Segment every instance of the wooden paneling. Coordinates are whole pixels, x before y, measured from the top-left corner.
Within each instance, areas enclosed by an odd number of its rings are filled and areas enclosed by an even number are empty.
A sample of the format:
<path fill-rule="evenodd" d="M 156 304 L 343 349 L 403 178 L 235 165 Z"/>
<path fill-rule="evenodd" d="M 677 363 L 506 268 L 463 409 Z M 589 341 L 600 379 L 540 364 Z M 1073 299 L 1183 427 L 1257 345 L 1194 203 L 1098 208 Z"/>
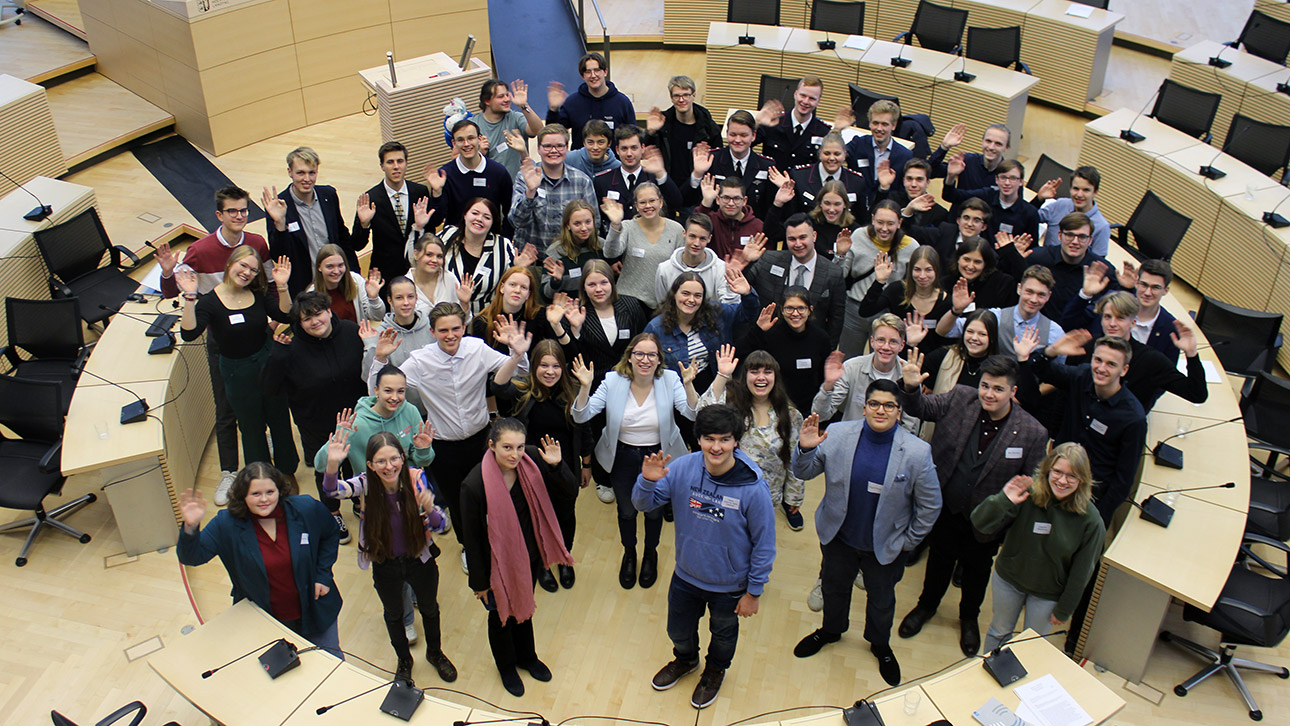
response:
<path fill-rule="evenodd" d="M 211 117 L 210 124 L 213 146 L 226 152 L 265 138 L 269 138 L 305 126 L 305 120 L 302 91 L 296 89 L 275 97 L 261 100 Z"/>
<path fill-rule="evenodd" d="M 352 30 L 390 25 L 390 6 L 384 2 L 368 2 L 359 7 L 349 0 L 288 0 L 289 4 L 292 30 L 296 44 L 329 36 L 338 36 Z M 346 55 L 352 52 L 338 37 L 332 49 L 337 55 Z M 422 2 L 421 7 L 430 8 L 433 4 Z"/>
<path fill-rule="evenodd" d="M 391 24 L 396 59 L 413 58 L 436 52 L 445 52 L 454 58 L 458 58 L 467 34 L 475 34 L 477 41 L 475 57 L 484 57 L 491 51 L 488 26 L 488 14 L 486 8 L 450 14 L 416 18 Z"/>
<path fill-rule="evenodd" d="M 728 0 L 664 0 L 664 44 L 669 45 L 704 45 L 707 40 L 709 22 L 726 20 L 728 16 Z"/>
<path fill-rule="evenodd" d="M 291 17 L 287 0 L 269 0 L 203 19 L 189 24 L 199 70 L 204 70 L 270 49 L 293 45 L 293 39 L 287 29 L 291 27 Z M 259 80 L 277 70 L 270 67 L 259 68 L 259 77 L 253 76 L 247 80 Z"/>
<path fill-rule="evenodd" d="M 368 90 L 352 77 L 345 77 L 302 88 L 306 120 L 307 125 L 311 125 L 359 112 L 362 108 L 362 104 L 369 94 Z"/>
<path fill-rule="evenodd" d="M 0 167 L 13 182 L 0 177 L 0 194 L 5 194 L 15 188 L 14 183 L 24 184 L 36 176 L 58 177 L 68 171 L 44 87 L 8 75 L 0 74 L 0 137 L 4 142 L 0 147 Z"/>
<path fill-rule="evenodd" d="M 201 75 L 203 93 L 206 99 L 206 110 L 212 116 L 259 101 L 299 89 L 300 83 L 295 47 L 288 45 L 239 59 L 204 71 Z M 263 71 L 272 68 L 272 73 Z"/>
<path fill-rule="evenodd" d="M 297 43 L 295 47 L 298 61 L 300 85 L 307 87 L 334 80 L 347 79 L 354 85 L 359 85 L 355 77 L 359 70 L 369 67 L 378 62 L 393 46 L 393 38 L 389 23 L 365 28 L 355 29 L 329 37 Z"/>

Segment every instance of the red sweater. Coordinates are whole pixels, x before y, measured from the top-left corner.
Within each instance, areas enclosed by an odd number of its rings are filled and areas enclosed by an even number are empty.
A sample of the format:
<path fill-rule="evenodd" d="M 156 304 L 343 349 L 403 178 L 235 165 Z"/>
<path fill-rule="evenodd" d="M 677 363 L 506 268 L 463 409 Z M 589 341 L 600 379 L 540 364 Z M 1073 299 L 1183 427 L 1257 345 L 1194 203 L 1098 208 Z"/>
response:
<path fill-rule="evenodd" d="M 180 265 L 175 268 L 189 267 L 198 274 L 198 292 L 202 294 L 208 293 L 223 280 L 224 271 L 229 257 L 235 248 L 227 246 L 218 236 L 218 230 L 192 243 L 188 248 Z M 255 249 L 264 263 L 270 262 L 268 246 L 264 237 L 251 233 L 243 233 L 243 243 Z M 173 276 L 167 277 L 163 275 L 161 279 L 161 291 L 164 297 L 171 298 L 179 296 L 179 290 Z M 273 288 L 271 280 L 269 288 Z"/>
<path fill-rule="evenodd" d="M 755 216 L 751 207 L 745 204 L 742 220 L 724 218 L 719 210 L 702 206 L 696 207 L 695 211 L 705 213 L 710 219 L 714 228 L 713 239 L 709 245 L 720 259 L 724 260 L 736 251 L 741 250 L 754 235 L 763 231 L 763 222 Z"/>

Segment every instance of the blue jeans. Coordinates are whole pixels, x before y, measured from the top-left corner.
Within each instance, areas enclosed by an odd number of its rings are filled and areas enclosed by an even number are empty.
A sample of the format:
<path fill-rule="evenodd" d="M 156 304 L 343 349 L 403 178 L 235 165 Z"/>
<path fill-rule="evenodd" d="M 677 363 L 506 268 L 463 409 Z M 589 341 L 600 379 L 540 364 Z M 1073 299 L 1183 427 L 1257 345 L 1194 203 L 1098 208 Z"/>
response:
<path fill-rule="evenodd" d="M 709 614 L 709 629 L 711 634 L 706 665 L 723 669 L 729 668 L 737 645 L 739 624 L 735 609 L 745 591 L 727 592 L 723 593 L 704 590 L 687 582 L 674 573 L 669 586 L 667 632 L 674 645 L 674 655 L 679 660 L 692 663 L 699 661 L 699 643 L 698 624 L 706 609 Z"/>
<path fill-rule="evenodd" d="M 996 571 L 991 576 L 991 590 L 993 594 L 993 617 L 983 643 L 985 652 L 992 650 L 1013 634 L 1018 619 L 1024 608 L 1024 627 L 1033 629 L 1038 635 L 1047 635 L 1051 630 L 1050 618 L 1058 602 L 1037 597 L 1018 589 L 1001 578 Z"/>

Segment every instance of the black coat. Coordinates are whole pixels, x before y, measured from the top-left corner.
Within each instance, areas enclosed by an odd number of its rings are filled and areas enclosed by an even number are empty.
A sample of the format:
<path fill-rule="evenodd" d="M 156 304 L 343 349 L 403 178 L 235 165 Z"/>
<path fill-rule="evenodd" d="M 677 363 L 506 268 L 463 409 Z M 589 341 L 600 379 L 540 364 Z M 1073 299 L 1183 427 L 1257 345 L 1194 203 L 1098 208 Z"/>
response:
<path fill-rule="evenodd" d="M 371 266 L 380 270 L 384 279 L 388 281 L 394 277 L 406 274 L 410 267 L 405 252 L 407 240 L 414 221 L 413 207 L 419 199 L 429 197 L 428 189 L 423 185 L 410 181 L 405 181 L 408 195 L 408 208 L 404 210 L 406 221 L 401 230 L 392 204 L 383 181 L 367 191 L 369 201 L 375 204 L 375 213 L 369 229 L 363 229 L 356 215 L 353 225 L 353 250 L 363 250 L 367 245 L 370 237 L 372 243 Z"/>
<path fill-rule="evenodd" d="M 291 260 L 292 271 L 288 283 L 289 292 L 293 297 L 308 288 L 313 281 L 315 266 L 315 261 L 310 253 L 308 237 L 289 187 L 278 194 L 278 198 L 286 202 L 286 230 L 279 232 L 270 218 L 267 224 L 267 241 L 271 257 L 275 260 L 285 255 Z M 347 265 L 351 271 L 358 271 L 360 267 L 351 236 L 342 219 L 335 187 L 317 184 L 314 188 L 315 202 L 321 209 L 327 229 L 328 237 L 327 243 L 337 245 L 344 249 Z"/>

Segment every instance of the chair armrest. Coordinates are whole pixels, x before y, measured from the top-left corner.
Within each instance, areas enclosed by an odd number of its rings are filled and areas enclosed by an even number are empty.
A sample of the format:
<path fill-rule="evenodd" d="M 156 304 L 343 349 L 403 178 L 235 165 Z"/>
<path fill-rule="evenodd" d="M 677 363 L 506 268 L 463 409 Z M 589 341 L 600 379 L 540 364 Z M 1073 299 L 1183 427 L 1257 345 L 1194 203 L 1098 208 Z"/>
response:
<path fill-rule="evenodd" d="M 1017 63 L 1018 68 L 1023 72 L 1028 75 L 1034 75 L 1029 67 L 1024 61 L 1018 60 Z"/>
<path fill-rule="evenodd" d="M 910 44 L 909 43 L 908 39 L 912 37 L 911 31 L 906 31 L 899 34 L 894 38 L 892 42 L 902 42 L 903 39 L 906 44 Z"/>
<path fill-rule="evenodd" d="M 78 375 L 81 370 L 83 370 L 93 349 L 93 344 L 83 346 L 73 363 L 73 366 Z"/>
<path fill-rule="evenodd" d="M 1251 442 L 1246 445 L 1251 450 L 1268 452 L 1274 455 L 1271 459 L 1275 460 L 1275 456 L 1285 456 L 1290 457 L 1290 449 L 1274 445 L 1261 442 Z M 1256 469 L 1265 477 L 1271 476 L 1280 478 L 1284 480 L 1290 480 L 1288 476 L 1279 472 L 1272 468 L 1267 464 L 1258 460 L 1251 456 L 1251 467 Z"/>
<path fill-rule="evenodd" d="M 132 251 L 120 245 L 115 245 L 110 249 L 113 266 L 125 269 L 132 269 L 136 267 L 140 264 L 140 258 Z M 127 268 L 121 264 L 120 257 L 122 254 L 129 258 L 133 262 Z"/>
<path fill-rule="evenodd" d="M 138 726 L 146 715 L 147 711 L 145 704 L 136 700 L 118 709 L 101 720 L 96 723 L 96 726 L 110 726 L 135 711 L 133 717 L 127 726 Z"/>
<path fill-rule="evenodd" d="M 1204 143 L 1209 144 L 1212 142 L 1213 136 L 1211 132 L 1207 132 L 1200 138 Z"/>
<path fill-rule="evenodd" d="M 7 358 L 10 364 L 10 371 L 14 370 L 22 362 L 15 348 L 9 345 L 6 345 L 0 348 L 0 356 Z"/>
<path fill-rule="evenodd" d="M 41 459 L 38 466 L 40 471 L 46 474 L 61 473 L 61 451 L 63 442 L 61 439 L 54 443 Z"/>
<path fill-rule="evenodd" d="M 1125 224 L 1109 224 L 1109 228 L 1111 232 L 1112 236 L 1115 241 L 1123 246 L 1125 244 L 1129 234 L 1129 230 Z"/>
<path fill-rule="evenodd" d="M 1240 43 L 1239 39 L 1224 43 L 1227 47 L 1238 48 Z"/>
<path fill-rule="evenodd" d="M 56 298 L 66 298 L 73 297 L 74 293 L 68 286 L 53 275 L 47 277 L 47 283 L 51 291 L 51 295 Z"/>

